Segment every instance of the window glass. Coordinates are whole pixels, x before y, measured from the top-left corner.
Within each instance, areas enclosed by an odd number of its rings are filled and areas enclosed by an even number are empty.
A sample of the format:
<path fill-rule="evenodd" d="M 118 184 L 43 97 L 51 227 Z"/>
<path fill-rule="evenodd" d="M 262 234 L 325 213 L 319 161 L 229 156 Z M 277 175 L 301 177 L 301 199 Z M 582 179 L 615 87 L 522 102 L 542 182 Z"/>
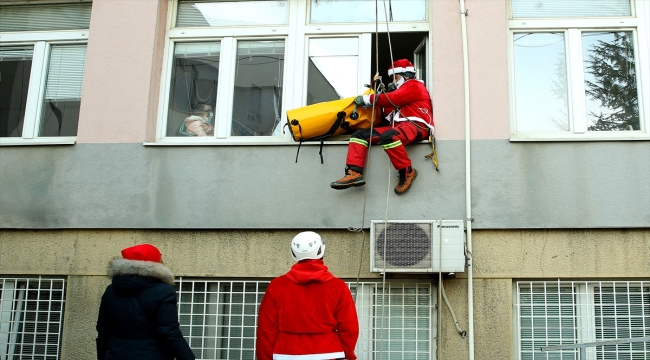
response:
<path fill-rule="evenodd" d="M 580 349 L 571 347 L 574 344 L 647 337 L 650 324 L 650 289 L 647 282 L 559 281 L 552 282 L 528 282 L 522 281 L 517 283 L 516 313 L 518 322 L 519 348 L 519 359 L 531 360 L 540 359 L 563 359 L 579 360 Z M 587 347 L 587 355 L 597 359 L 644 359 L 650 351 L 650 342 L 640 341 L 610 345 Z"/>
<path fill-rule="evenodd" d="M 630 338 L 640 338 L 648 336 L 648 330 L 650 326 L 650 288 L 637 286 L 619 286 L 617 287 L 596 287 L 594 297 L 596 334 L 596 339 L 600 341 Z M 650 353 L 650 342 L 637 342 L 629 344 L 596 347 L 598 359 L 642 359 Z"/>
<path fill-rule="evenodd" d="M 0 32 L 21 31 L 52 30 L 85 29 L 89 28 L 92 3 L 88 2 L 87 3 L 69 4 L 47 4 L 0 6 Z"/>
<path fill-rule="evenodd" d="M 532 360 L 537 358 L 536 354 L 542 345 L 574 344 L 576 337 L 575 329 L 576 323 L 576 316 L 574 308 L 573 292 L 571 286 L 558 286 L 554 283 L 543 286 L 520 286 L 519 291 L 519 329 L 521 360 Z M 568 350 L 555 353 L 558 359 L 576 359 L 575 350 Z"/>
<path fill-rule="evenodd" d="M 204 43 L 175 43 L 171 80 L 172 78 L 167 127 L 167 136 L 209 136 L 214 135 L 214 114 L 216 103 L 220 46 L 219 42 Z"/>
<path fill-rule="evenodd" d="M 573 0 L 569 1 L 565 0 L 512 0 L 512 8 L 513 18 L 518 18 L 573 17 L 600 17 L 631 16 L 631 5 L 630 0 Z"/>
<path fill-rule="evenodd" d="M 183 1 L 179 3 L 176 24 L 177 27 L 220 26 L 255 25 L 259 26 L 287 24 L 287 0 L 266 0 L 248 1 L 234 0 L 232 1 Z"/>
<path fill-rule="evenodd" d="M 357 95 L 359 38 L 310 38 L 307 97 L 307 104 L 313 104 Z"/>
<path fill-rule="evenodd" d="M 21 137 L 25 112 L 28 88 L 32 63 L 33 47 L 0 47 L 0 137 Z"/>
<path fill-rule="evenodd" d="M 198 359 L 254 359 L 257 311 L 263 296 L 268 286 L 268 282 L 184 280 L 180 278 L 178 287 L 179 301 L 179 316 L 180 328 Z"/>
<path fill-rule="evenodd" d="M 567 68 L 563 33 L 515 33 L 513 46 L 514 58 L 514 74 L 516 131 L 569 131 Z"/>
<path fill-rule="evenodd" d="M 65 279 L 29 278 L 1 278 L 0 283 L 0 359 L 60 359 L 61 332 L 64 315 L 65 299 Z"/>
<path fill-rule="evenodd" d="M 589 131 L 640 130 L 639 106 L 637 88 L 634 48 L 632 32 L 582 32 L 582 38 L 587 118 Z"/>
<path fill-rule="evenodd" d="M 366 0 L 311 0 L 311 12 L 310 19 L 311 23 L 341 23 L 345 22 L 350 23 L 375 22 L 377 13 L 380 22 L 385 22 L 387 17 L 390 21 L 402 22 L 409 21 L 426 21 L 426 0 L 394 0 L 384 6 L 384 1 Z"/>
<path fill-rule="evenodd" d="M 274 40 L 270 41 L 239 41 L 237 48 L 237 58 L 233 100 L 231 136 L 261 136 L 280 135 L 281 131 L 280 121 L 282 117 L 281 112 L 282 88 L 285 44 L 284 40 Z"/>
<path fill-rule="evenodd" d="M 236 359 L 251 360 L 255 359 L 255 341 L 258 310 L 270 282 L 249 280 L 239 281 L 194 279 L 180 277 L 177 281 L 179 319 L 181 331 L 198 359 Z M 355 352 L 360 359 L 431 359 L 432 349 L 434 306 L 431 283 L 399 283 L 384 284 L 373 282 L 350 282 L 348 285 L 354 297 L 359 321 L 360 333 Z"/>
<path fill-rule="evenodd" d="M 63 46 L 53 45 L 51 49 L 50 61 L 47 76 L 40 132 L 39 136 L 76 136 L 77 131 L 86 53 L 86 45 Z"/>

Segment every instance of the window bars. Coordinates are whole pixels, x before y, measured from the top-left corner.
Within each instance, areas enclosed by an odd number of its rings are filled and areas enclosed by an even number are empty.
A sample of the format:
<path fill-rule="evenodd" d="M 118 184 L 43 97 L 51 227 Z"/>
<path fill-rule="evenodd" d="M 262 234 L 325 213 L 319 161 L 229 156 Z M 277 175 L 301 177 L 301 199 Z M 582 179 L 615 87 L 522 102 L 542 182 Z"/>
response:
<path fill-rule="evenodd" d="M 179 298 L 179 318 L 182 331 L 198 359 L 255 359 L 255 339 L 258 309 L 269 281 L 241 281 L 190 279 L 178 278 L 177 282 Z M 435 312 L 433 308 L 432 285 L 428 283 L 391 283 L 384 286 L 380 283 L 368 282 L 351 282 L 347 284 L 356 296 L 360 327 L 360 334 L 356 352 L 359 359 L 373 359 L 386 360 L 397 359 L 430 360 L 433 353 L 432 336 Z"/>
<path fill-rule="evenodd" d="M 523 360 L 530 359 L 579 359 L 579 349 L 566 349 L 551 353 L 541 353 L 541 347 L 621 339 L 640 338 L 650 336 L 650 282 L 602 281 L 559 281 L 553 282 L 517 282 L 516 287 L 515 309 L 517 318 L 518 344 L 519 358 Z M 650 342 L 635 342 L 613 345 L 603 345 L 586 349 L 586 358 L 600 360 L 617 359 L 650 360 Z"/>
<path fill-rule="evenodd" d="M 65 278 L 26 277 L 24 278 L 0 278 L 0 359 L 12 360 L 17 359 L 35 359 L 52 360 L 60 358 L 61 338 L 64 312 L 65 294 Z"/>

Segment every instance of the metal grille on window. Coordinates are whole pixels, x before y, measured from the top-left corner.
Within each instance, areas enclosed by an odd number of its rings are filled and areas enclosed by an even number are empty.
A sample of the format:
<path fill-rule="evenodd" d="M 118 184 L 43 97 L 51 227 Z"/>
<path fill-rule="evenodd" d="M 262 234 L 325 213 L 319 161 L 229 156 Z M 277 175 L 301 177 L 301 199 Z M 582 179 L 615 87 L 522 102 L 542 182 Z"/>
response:
<path fill-rule="evenodd" d="M 255 337 L 258 309 L 268 285 L 267 281 L 241 281 L 186 279 L 180 278 L 177 282 L 179 298 L 179 318 L 182 331 L 198 359 L 255 359 Z M 360 325 L 360 334 L 356 352 L 359 359 L 432 359 L 432 288 L 430 283 L 391 283 L 384 286 L 380 283 L 365 282 L 357 283 L 352 281 L 349 285 L 353 294 L 356 294 L 356 302 Z"/>
<path fill-rule="evenodd" d="M 578 349 L 547 352 L 541 352 L 541 346 L 569 345 L 602 341 L 650 337 L 650 282 L 631 282 L 619 281 L 607 282 L 587 281 L 583 282 L 557 281 L 555 282 L 518 282 L 515 303 L 519 337 L 518 346 L 519 359 L 579 359 Z M 650 359 L 650 344 L 646 342 L 634 342 L 625 344 L 590 347 L 586 350 L 588 359 L 606 360 L 619 359 L 646 360 Z"/>
<path fill-rule="evenodd" d="M 9 360 L 18 359 L 37 359 L 52 360 L 60 358 L 61 338 L 64 312 L 65 294 L 65 279 L 55 278 L 36 277 L 34 278 L 0 278 L 0 358 Z"/>

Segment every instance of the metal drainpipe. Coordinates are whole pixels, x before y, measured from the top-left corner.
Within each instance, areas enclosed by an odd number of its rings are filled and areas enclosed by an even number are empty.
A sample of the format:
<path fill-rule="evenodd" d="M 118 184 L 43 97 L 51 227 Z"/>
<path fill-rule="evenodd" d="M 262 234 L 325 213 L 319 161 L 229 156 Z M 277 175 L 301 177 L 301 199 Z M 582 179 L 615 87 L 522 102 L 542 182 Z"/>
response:
<path fill-rule="evenodd" d="M 465 157 L 466 189 L 466 225 L 468 258 L 467 263 L 468 287 L 468 326 L 469 360 L 474 360 L 474 340 L 473 307 L 473 269 L 472 240 L 472 218 L 471 195 L 470 148 L 470 103 L 468 57 L 467 40 L 466 17 L 469 14 L 465 6 L 464 0 L 460 0 L 461 24 L 463 55 L 464 87 L 465 121 Z"/>

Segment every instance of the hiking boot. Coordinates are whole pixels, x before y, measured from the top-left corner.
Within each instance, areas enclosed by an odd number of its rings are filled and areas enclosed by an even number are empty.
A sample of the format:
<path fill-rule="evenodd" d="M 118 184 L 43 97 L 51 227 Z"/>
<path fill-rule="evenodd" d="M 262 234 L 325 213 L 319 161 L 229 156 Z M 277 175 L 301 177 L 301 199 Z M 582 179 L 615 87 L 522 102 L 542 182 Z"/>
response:
<path fill-rule="evenodd" d="M 395 187 L 394 191 L 398 194 L 402 194 L 407 191 L 410 187 L 413 181 L 417 175 L 417 170 L 410 167 L 408 169 L 400 170 L 399 173 L 399 178 L 398 182 Z"/>
<path fill-rule="evenodd" d="M 330 186 L 334 189 L 340 190 L 345 189 L 352 187 L 361 186 L 365 185 L 365 181 L 362 173 L 348 168 L 346 171 L 346 176 L 336 181 L 331 183 Z"/>

